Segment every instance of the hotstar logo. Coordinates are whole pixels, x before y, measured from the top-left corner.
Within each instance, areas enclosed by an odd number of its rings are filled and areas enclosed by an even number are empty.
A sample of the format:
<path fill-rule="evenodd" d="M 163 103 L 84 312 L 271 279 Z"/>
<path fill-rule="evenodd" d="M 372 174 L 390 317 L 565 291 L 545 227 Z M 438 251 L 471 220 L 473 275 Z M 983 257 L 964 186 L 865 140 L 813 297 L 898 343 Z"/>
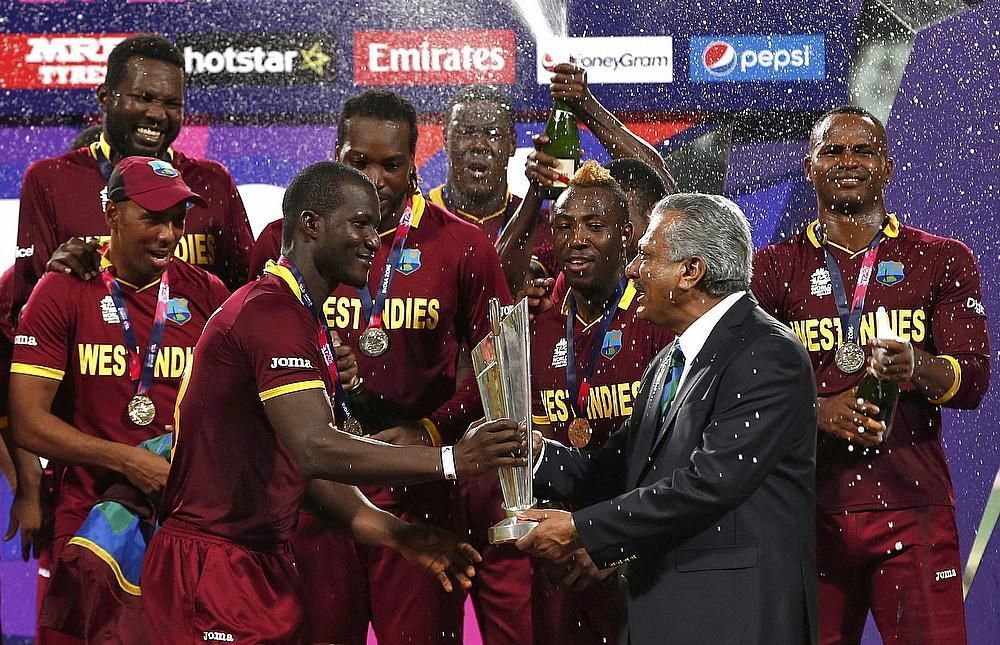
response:
<path fill-rule="evenodd" d="M 186 70 L 192 84 L 219 86 L 233 85 L 240 86 L 299 85 L 322 83 L 333 80 L 328 68 L 334 49 L 329 36 L 302 34 L 195 34 L 178 37 L 178 42 L 183 52 Z"/>

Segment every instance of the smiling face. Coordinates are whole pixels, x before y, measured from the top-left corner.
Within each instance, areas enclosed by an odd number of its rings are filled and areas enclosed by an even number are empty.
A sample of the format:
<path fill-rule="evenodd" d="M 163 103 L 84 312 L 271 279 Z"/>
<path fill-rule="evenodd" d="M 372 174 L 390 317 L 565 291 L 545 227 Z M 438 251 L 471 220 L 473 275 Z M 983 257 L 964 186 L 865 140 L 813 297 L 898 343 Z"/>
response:
<path fill-rule="evenodd" d="M 683 215 L 675 211 L 653 214 L 647 231 L 639 241 L 637 256 L 627 265 L 626 274 L 633 281 L 637 294 L 637 316 L 659 327 L 677 330 L 680 319 L 679 307 L 690 288 L 690 279 L 686 275 L 686 258 L 676 261 L 671 259 L 672 250 L 665 235 L 674 219 Z"/>
<path fill-rule="evenodd" d="M 506 186 L 507 164 L 515 149 L 515 137 L 510 117 L 498 103 L 487 100 L 475 100 L 456 104 L 449 113 L 448 120 L 444 125 L 445 147 L 448 159 L 448 186 L 452 190 L 461 192 L 475 202 L 490 198 L 499 189 Z"/>
<path fill-rule="evenodd" d="M 414 187 L 410 181 L 415 167 L 414 152 L 410 150 L 410 127 L 408 123 L 396 120 L 385 120 L 374 117 L 355 116 L 347 120 L 345 132 L 338 133 L 338 143 L 335 151 L 338 161 L 359 170 L 369 177 L 376 186 L 382 219 L 402 212 L 402 206 L 411 195 Z"/>
<path fill-rule="evenodd" d="M 883 130 L 867 117 L 853 114 L 833 114 L 817 125 L 810 140 L 810 152 L 804 163 L 806 176 L 815 188 L 820 208 L 846 214 L 860 213 L 884 202 L 883 188 L 891 176 L 893 163 L 888 154 L 887 143 Z"/>
<path fill-rule="evenodd" d="M 184 75 L 183 70 L 168 62 L 136 56 L 128 60 L 126 75 L 115 89 L 102 84 L 98 89 L 98 103 L 104 115 L 104 133 L 113 151 L 122 157 L 137 156 L 165 157 L 167 149 L 179 133 L 183 119 L 184 89 Z"/>
<path fill-rule="evenodd" d="M 376 228 L 381 218 L 378 196 L 371 186 L 355 181 L 341 186 L 341 203 L 323 219 L 324 223 L 318 234 L 319 247 L 316 254 L 316 264 L 332 284 L 341 283 L 360 288 L 366 285 L 374 256 L 380 246 L 380 239 Z"/>
<path fill-rule="evenodd" d="M 553 246 L 557 261 L 564 273 L 567 284 L 574 289 L 587 293 L 618 279 L 623 268 L 626 246 L 632 235 L 632 227 L 613 194 L 608 189 L 599 186 L 585 187 L 570 186 L 556 203 L 552 211 Z"/>
<path fill-rule="evenodd" d="M 111 233 L 111 240 L 109 252 L 118 276 L 137 286 L 148 284 L 166 269 L 183 234 L 187 203 L 182 201 L 164 211 L 150 212 L 130 199 L 119 202 L 108 202 L 106 216 Z"/>

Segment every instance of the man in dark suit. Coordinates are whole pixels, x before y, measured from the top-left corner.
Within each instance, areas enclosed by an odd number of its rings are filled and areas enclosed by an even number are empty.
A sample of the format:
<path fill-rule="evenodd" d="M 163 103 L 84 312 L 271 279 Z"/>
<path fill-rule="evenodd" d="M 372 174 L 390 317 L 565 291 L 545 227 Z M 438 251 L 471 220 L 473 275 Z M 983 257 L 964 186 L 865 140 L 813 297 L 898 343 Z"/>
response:
<path fill-rule="evenodd" d="M 814 506 L 816 387 L 807 353 L 791 331 L 759 308 L 749 291 L 752 245 L 747 219 L 733 202 L 715 195 L 673 194 L 659 203 L 627 273 L 636 283 L 640 317 L 674 331 L 679 337 L 655 358 L 643 378 L 631 417 L 603 448 L 586 453 L 534 435 L 538 458 L 534 480 L 538 497 L 571 501 L 580 511 L 531 510 L 521 516 L 541 523 L 517 544 L 529 553 L 563 562 L 576 558 L 591 558 L 598 567 L 622 566 L 628 582 L 628 642 L 635 644 L 804 644 L 817 642 Z"/>

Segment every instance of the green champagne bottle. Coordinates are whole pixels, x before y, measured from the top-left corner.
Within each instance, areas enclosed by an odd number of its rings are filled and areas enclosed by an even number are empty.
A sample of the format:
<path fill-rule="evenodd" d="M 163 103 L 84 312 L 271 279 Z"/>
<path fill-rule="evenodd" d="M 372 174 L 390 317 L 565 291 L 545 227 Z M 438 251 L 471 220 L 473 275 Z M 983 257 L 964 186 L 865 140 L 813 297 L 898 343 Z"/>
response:
<path fill-rule="evenodd" d="M 558 171 L 568 179 L 574 175 L 577 169 L 581 155 L 581 150 L 576 118 L 571 106 L 562 100 L 556 100 L 550 113 L 546 125 L 545 132 L 550 141 L 542 147 L 542 151 L 558 159 L 559 163 Z M 567 186 L 566 182 L 558 181 L 551 187 L 541 186 L 541 195 L 543 199 L 553 200 L 557 198 Z"/>
<path fill-rule="evenodd" d="M 897 383 L 892 381 L 883 381 L 870 374 L 866 374 L 860 382 L 857 388 L 857 397 L 866 401 L 878 407 L 880 412 L 875 417 L 886 424 L 886 430 L 883 434 L 883 441 L 887 439 L 892 427 L 892 420 L 899 393 L 899 387 Z M 892 330 L 886 309 L 880 306 L 876 312 L 876 335 L 879 339 L 900 340 Z"/>

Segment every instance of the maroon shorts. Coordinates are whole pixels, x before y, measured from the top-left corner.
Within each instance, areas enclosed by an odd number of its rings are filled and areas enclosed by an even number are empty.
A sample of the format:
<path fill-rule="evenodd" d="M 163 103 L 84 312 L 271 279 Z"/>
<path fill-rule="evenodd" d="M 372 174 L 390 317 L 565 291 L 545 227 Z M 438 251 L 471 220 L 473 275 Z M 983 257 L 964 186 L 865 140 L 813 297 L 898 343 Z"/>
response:
<path fill-rule="evenodd" d="M 152 540 L 146 555 L 142 572 L 143 601 L 153 644 L 167 645 L 200 642 L 294 644 L 309 642 L 306 632 L 299 580 L 290 548 L 285 544 L 259 548 L 243 546 L 168 520 Z"/>
<path fill-rule="evenodd" d="M 532 645 L 531 563 L 529 557 L 512 544 L 490 545 L 488 537 L 490 527 L 505 518 L 498 476 L 486 475 L 459 481 L 459 509 L 457 514 L 465 528 L 459 532 L 484 556 L 482 562 L 477 565 L 471 596 L 483 642 L 488 644 L 501 643 L 508 645 Z"/>
<path fill-rule="evenodd" d="M 291 543 L 302 580 L 309 627 L 315 642 L 364 645 L 369 621 L 380 645 L 433 645 L 462 642 L 462 611 L 465 595 L 458 591 L 445 593 L 436 578 L 389 549 L 356 544 L 349 536 L 332 530 L 311 514 L 304 512 L 299 515 L 299 525 Z M 381 507 L 406 520 L 448 528 L 453 522 L 451 516 L 453 487 L 424 485 L 409 488 L 404 494 L 389 496 L 385 489 L 364 491 Z"/>
<path fill-rule="evenodd" d="M 39 554 L 38 563 L 39 571 L 37 593 L 37 608 L 40 619 L 43 603 L 48 591 L 48 585 L 51 575 L 62 549 L 68 541 L 69 537 L 52 540 L 50 545 Z M 83 639 L 45 627 L 40 620 L 36 623 L 35 645 L 80 645 L 84 643 Z"/>
<path fill-rule="evenodd" d="M 555 583 L 564 572 L 563 567 L 550 561 L 534 560 L 533 596 L 534 642 L 555 645 L 616 645 L 620 640 L 625 622 L 625 585 L 621 576 L 614 574 L 582 591 L 559 590 Z"/>
<path fill-rule="evenodd" d="M 883 642 L 887 645 L 926 644 L 954 645 L 966 643 L 966 634 L 957 528 L 953 508 L 945 506 L 927 506 L 898 510 L 866 511 L 831 514 L 817 513 L 817 566 L 818 570 L 821 644 L 845 644 L 860 643 L 868 612 L 872 613 Z"/>

